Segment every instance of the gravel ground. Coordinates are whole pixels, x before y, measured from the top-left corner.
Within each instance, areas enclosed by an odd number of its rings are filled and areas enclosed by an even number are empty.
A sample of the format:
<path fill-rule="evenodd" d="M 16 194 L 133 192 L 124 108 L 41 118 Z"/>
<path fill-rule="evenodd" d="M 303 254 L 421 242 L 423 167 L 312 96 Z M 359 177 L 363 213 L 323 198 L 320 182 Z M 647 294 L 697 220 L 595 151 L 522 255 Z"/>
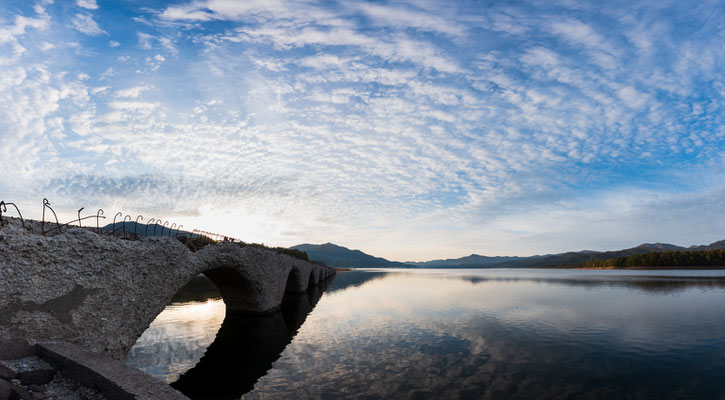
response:
<path fill-rule="evenodd" d="M 49 383 L 41 385 L 29 385 L 25 386 L 17 379 L 13 379 L 10 383 L 23 389 L 27 393 L 21 394 L 21 398 L 31 400 L 38 400 L 42 399 L 53 400 L 105 400 L 106 398 L 102 394 L 95 390 L 84 386 L 73 380 L 65 377 L 60 373 L 56 371 L 54 378 Z M 41 359 L 35 356 L 11 360 L 0 360 L 0 363 L 11 370 L 16 373 L 41 370 L 54 370 L 51 366 Z"/>

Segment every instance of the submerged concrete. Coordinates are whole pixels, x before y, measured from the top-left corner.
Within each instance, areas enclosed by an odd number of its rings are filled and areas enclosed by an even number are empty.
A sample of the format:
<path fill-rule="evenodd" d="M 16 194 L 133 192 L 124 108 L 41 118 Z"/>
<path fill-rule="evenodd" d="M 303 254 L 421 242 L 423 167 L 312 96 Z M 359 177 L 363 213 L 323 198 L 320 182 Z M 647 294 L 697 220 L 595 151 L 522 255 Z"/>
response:
<path fill-rule="evenodd" d="M 136 369 L 125 364 L 121 361 L 102 356 L 75 345 L 61 342 L 41 343 L 36 346 L 38 354 L 65 375 L 90 388 L 100 391 L 106 397 L 113 400 L 183 400 L 188 398 L 184 395 L 162 382 Z"/>
<path fill-rule="evenodd" d="M 267 314 L 278 310 L 285 292 L 303 292 L 334 274 L 334 270 L 269 250 L 230 243 L 219 243 L 207 246 L 194 254 L 174 238 L 151 237 L 136 241 L 128 241 L 99 235 L 89 230 L 74 228 L 51 237 L 41 236 L 23 229 L 16 220 L 0 229 L 0 358 L 20 357 L 32 353 L 32 344 L 60 340 L 121 360 L 151 322 L 170 302 L 173 295 L 195 276 L 203 272 L 219 287 L 229 311 L 247 314 Z"/>

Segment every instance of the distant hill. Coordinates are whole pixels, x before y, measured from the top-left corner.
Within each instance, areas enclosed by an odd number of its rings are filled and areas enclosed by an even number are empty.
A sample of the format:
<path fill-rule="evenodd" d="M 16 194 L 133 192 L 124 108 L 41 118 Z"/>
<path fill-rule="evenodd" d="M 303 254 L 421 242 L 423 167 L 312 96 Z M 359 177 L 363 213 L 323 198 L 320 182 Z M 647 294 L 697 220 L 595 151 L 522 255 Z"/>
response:
<path fill-rule="evenodd" d="M 322 245 L 308 244 L 301 244 L 290 248 L 306 252 L 310 260 L 319 261 L 329 266 L 337 267 L 358 268 L 384 268 L 388 267 L 393 268 L 410 267 L 410 265 L 398 262 L 393 262 L 382 258 L 369 255 L 359 250 L 353 250 L 330 243 L 320 244 Z"/>
<path fill-rule="evenodd" d="M 404 262 L 406 264 L 422 268 L 460 268 L 483 267 L 494 267 L 502 264 L 508 262 L 520 260 L 523 258 L 530 258 L 528 257 L 521 257 L 511 256 L 513 257 L 500 256 L 492 257 L 473 254 L 472 255 L 456 259 L 435 260 L 424 262 Z"/>
<path fill-rule="evenodd" d="M 597 260 L 601 260 L 651 252 L 655 252 L 681 250 L 686 250 L 686 248 L 670 244 L 660 243 L 646 243 L 632 248 L 612 251 L 596 252 L 598 251 L 583 251 L 544 255 L 528 257 L 523 257 L 517 260 L 502 263 L 500 267 L 516 268 L 521 267 L 563 267 L 582 266 L 590 261 Z"/>
<path fill-rule="evenodd" d="M 619 250 L 602 252 L 586 250 L 581 251 L 523 257 L 512 256 L 508 257 L 504 256 L 491 257 L 474 254 L 464 257 L 455 259 L 435 260 L 424 262 L 395 262 L 366 254 L 358 250 L 352 250 L 329 243 L 321 245 L 302 244 L 291 248 L 306 251 L 311 259 L 323 262 L 331 266 L 356 268 L 367 267 L 374 267 L 381 268 L 390 267 L 399 268 L 404 267 L 427 268 L 528 268 L 567 267 L 582 266 L 591 261 L 623 257 L 652 252 L 685 251 L 695 251 L 725 249 L 725 240 L 705 245 L 685 247 L 664 243 L 646 243 L 632 248 Z"/>
<path fill-rule="evenodd" d="M 710 250 L 725 249 L 725 240 L 721 240 L 710 244 L 705 246 L 692 246 L 687 249 L 689 250 Z"/>
<path fill-rule="evenodd" d="M 124 222 L 116 222 L 114 226 L 113 222 L 101 228 L 107 231 L 113 231 L 115 226 L 115 232 L 122 232 L 125 223 L 125 231 L 127 234 L 131 234 L 135 233 L 140 236 L 174 236 L 178 234 L 180 236 L 191 236 L 190 232 L 183 230 L 178 231 L 175 226 L 171 231 L 169 226 L 163 227 L 160 225 L 153 224 L 149 225 L 141 223 L 137 223 L 134 221 L 128 221 Z M 155 233 L 153 232 L 155 227 Z"/>

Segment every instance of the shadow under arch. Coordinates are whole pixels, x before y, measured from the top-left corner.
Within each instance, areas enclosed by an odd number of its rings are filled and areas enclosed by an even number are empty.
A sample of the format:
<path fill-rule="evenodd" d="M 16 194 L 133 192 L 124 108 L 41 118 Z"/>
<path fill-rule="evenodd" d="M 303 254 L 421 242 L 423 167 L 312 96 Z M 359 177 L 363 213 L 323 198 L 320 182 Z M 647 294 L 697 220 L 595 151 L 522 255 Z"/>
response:
<path fill-rule="evenodd" d="M 253 314 L 236 312 L 228 308 L 225 318 L 214 340 L 196 365 L 182 375 L 170 385 L 192 399 L 237 399 L 252 389 L 259 378 L 264 376 L 294 337 L 314 307 L 333 277 L 317 282 L 302 293 L 285 293 L 279 312 L 264 314 Z M 224 269 L 218 269 L 203 273 L 216 284 L 226 284 L 225 279 L 232 279 Z"/>
<path fill-rule="evenodd" d="M 206 276 L 219 290 L 228 312 L 240 312 L 237 310 L 247 310 L 250 306 L 250 298 L 249 293 L 255 292 L 256 286 L 254 282 L 242 275 L 235 269 L 223 266 L 203 271 L 202 275 Z M 246 311 L 251 314 L 253 312 Z"/>

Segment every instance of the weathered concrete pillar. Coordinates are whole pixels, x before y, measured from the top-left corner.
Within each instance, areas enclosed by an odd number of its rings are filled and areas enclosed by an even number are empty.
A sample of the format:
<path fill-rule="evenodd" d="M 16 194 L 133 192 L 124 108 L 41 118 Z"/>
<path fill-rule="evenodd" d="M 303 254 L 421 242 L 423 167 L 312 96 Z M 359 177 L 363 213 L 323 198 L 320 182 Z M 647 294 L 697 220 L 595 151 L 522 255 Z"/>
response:
<path fill-rule="evenodd" d="M 287 280 L 286 293 L 304 293 L 308 290 L 309 282 L 309 277 L 313 268 L 312 264 L 308 263 L 303 260 L 294 260 L 292 269 Z"/>
<path fill-rule="evenodd" d="M 309 283 L 309 287 L 315 286 L 319 283 L 320 275 L 320 266 L 313 266 L 310 276 Z"/>
<path fill-rule="evenodd" d="M 275 253 L 270 251 L 249 246 L 241 247 L 232 243 L 220 243 L 203 248 L 195 254 L 204 266 L 204 273 L 219 287 L 228 310 L 242 313 L 259 314 L 269 313 L 277 310 L 281 303 L 289 275 L 295 261 L 293 257 Z"/>

